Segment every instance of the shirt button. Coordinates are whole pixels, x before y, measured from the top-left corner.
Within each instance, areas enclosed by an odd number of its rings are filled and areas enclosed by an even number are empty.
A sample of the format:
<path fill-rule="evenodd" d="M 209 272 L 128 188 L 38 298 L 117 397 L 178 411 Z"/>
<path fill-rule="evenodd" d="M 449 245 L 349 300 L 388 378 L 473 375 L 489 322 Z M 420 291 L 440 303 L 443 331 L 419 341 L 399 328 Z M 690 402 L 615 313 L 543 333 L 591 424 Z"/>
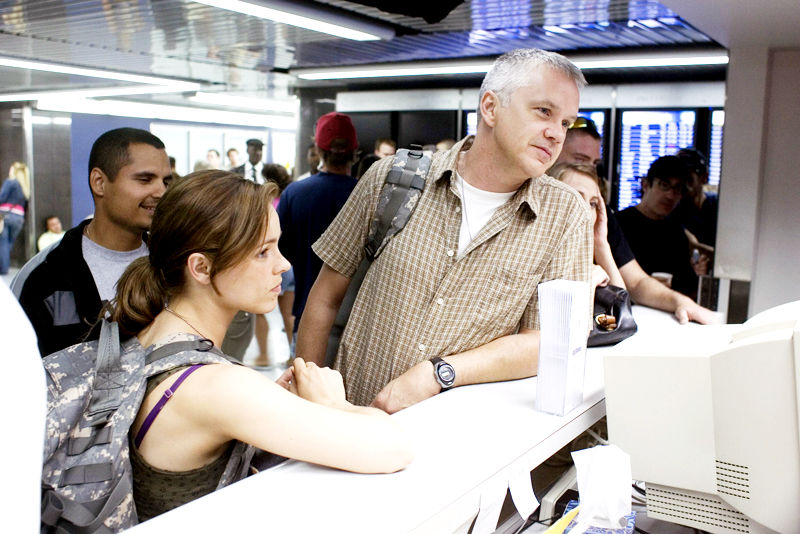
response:
<path fill-rule="evenodd" d="M 460 213 L 461 212 L 461 208 L 460 206 L 456 206 L 454 211 L 457 213 Z"/>
<path fill-rule="evenodd" d="M 451 248 L 449 251 L 448 249 L 446 253 L 448 257 L 452 257 L 454 254 L 454 252 Z"/>
<path fill-rule="evenodd" d="M 420 343 L 418 346 L 419 350 L 423 352 L 425 351 L 426 347 L 424 344 Z"/>
<path fill-rule="evenodd" d="M 439 305 L 443 305 L 444 303 L 444 299 L 442 298 L 437 298 L 436 303 Z"/>

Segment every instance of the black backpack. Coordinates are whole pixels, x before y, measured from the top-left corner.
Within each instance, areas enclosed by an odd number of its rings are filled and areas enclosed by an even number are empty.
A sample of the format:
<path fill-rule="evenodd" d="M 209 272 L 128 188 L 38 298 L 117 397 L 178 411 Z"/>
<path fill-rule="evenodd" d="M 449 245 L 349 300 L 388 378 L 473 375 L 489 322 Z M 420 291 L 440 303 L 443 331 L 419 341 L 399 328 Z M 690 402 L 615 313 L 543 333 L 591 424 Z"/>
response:
<path fill-rule="evenodd" d="M 207 339 L 169 343 L 154 350 L 142 348 L 135 337 L 120 345 L 117 324 L 103 321 L 99 340 L 78 344 L 47 356 L 43 360 L 47 375 L 48 403 L 42 483 L 42 532 L 116 532 L 138 523 L 133 494 L 128 432 L 136 417 L 144 397 L 148 378 L 184 365 L 236 362 L 213 347 L 213 343 Z M 246 477 L 255 448 L 239 441 L 235 446 L 217 489 Z"/>

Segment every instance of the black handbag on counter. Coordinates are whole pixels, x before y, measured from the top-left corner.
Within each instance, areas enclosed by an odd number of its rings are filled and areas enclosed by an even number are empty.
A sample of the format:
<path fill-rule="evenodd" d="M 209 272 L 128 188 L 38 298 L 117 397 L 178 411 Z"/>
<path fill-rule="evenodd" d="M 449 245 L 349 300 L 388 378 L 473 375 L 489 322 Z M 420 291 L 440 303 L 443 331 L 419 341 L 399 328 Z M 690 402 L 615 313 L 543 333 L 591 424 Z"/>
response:
<path fill-rule="evenodd" d="M 633 335 L 638 328 L 632 314 L 630 294 L 624 289 L 610 284 L 606 286 L 600 286 L 595 289 L 592 329 L 587 341 L 587 347 L 611 345 L 615 344 Z"/>

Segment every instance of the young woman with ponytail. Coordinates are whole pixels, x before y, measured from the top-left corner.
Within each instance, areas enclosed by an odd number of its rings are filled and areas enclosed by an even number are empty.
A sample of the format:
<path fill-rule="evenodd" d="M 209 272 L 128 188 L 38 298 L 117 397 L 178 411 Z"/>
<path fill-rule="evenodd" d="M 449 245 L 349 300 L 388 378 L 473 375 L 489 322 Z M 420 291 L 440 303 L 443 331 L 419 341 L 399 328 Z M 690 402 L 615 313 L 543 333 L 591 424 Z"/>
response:
<path fill-rule="evenodd" d="M 186 474 L 207 478 L 202 474 L 225 460 L 233 440 L 243 441 L 278 455 L 362 473 L 395 472 L 409 463 L 413 455 L 406 435 L 386 413 L 376 409 L 353 406 L 346 401 L 340 373 L 297 359 L 277 383 L 244 366 L 221 364 L 203 365 L 185 378 L 138 445 L 130 447 L 134 470 L 134 494 L 140 521 L 214 490 L 214 484 L 197 494 L 198 481 L 185 491 Z M 193 173 L 173 183 L 158 203 L 151 226 L 148 255 L 130 264 L 118 283 L 113 319 L 119 323 L 121 335 L 136 336 L 143 347 L 189 338 L 208 338 L 219 348 L 229 323 L 238 310 L 264 314 L 274 309 L 281 287 L 281 274 L 291 267 L 278 250 L 279 222 L 271 201 L 278 190 L 271 184 L 261 186 L 226 171 L 211 170 Z M 169 376 L 151 378 L 148 391 L 130 435 L 136 436 L 145 418 L 182 370 L 176 370 Z M 164 492 L 179 493 L 165 498 Z"/>

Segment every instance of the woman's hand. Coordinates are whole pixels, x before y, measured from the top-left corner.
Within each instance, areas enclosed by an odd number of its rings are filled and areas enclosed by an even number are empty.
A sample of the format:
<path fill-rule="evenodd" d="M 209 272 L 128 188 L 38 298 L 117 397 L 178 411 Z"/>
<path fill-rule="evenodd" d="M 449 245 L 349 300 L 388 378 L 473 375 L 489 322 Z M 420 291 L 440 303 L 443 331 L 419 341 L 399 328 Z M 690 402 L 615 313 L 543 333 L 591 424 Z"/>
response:
<path fill-rule="evenodd" d="M 312 362 L 306 362 L 301 358 L 294 358 L 292 369 L 294 378 L 289 385 L 289 389 L 301 397 L 312 402 L 342 408 L 347 404 L 342 376 L 339 372 L 326 367 L 321 368 Z"/>
<path fill-rule="evenodd" d="M 276 385 L 277 384 L 292 393 L 297 394 L 296 387 L 296 382 L 294 379 L 294 374 L 293 367 L 289 366 L 284 372 L 276 381 Z"/>
<path fill-rule="evenodd" d="M 605 203 L 601 201 L 594 208 L 596 212 L 596 216 L 593 231 L 594 243 L 595 249 L 596 251 L 599 245 L 608 247 L 608 218 Z"/>
<path fill-rule="evenodd" d="M 594 264 L 592 272 L 592 281 L 593 287 L 605 286 L 609 284 L 610 279 L 609 275 L 600 265 Z"/>

